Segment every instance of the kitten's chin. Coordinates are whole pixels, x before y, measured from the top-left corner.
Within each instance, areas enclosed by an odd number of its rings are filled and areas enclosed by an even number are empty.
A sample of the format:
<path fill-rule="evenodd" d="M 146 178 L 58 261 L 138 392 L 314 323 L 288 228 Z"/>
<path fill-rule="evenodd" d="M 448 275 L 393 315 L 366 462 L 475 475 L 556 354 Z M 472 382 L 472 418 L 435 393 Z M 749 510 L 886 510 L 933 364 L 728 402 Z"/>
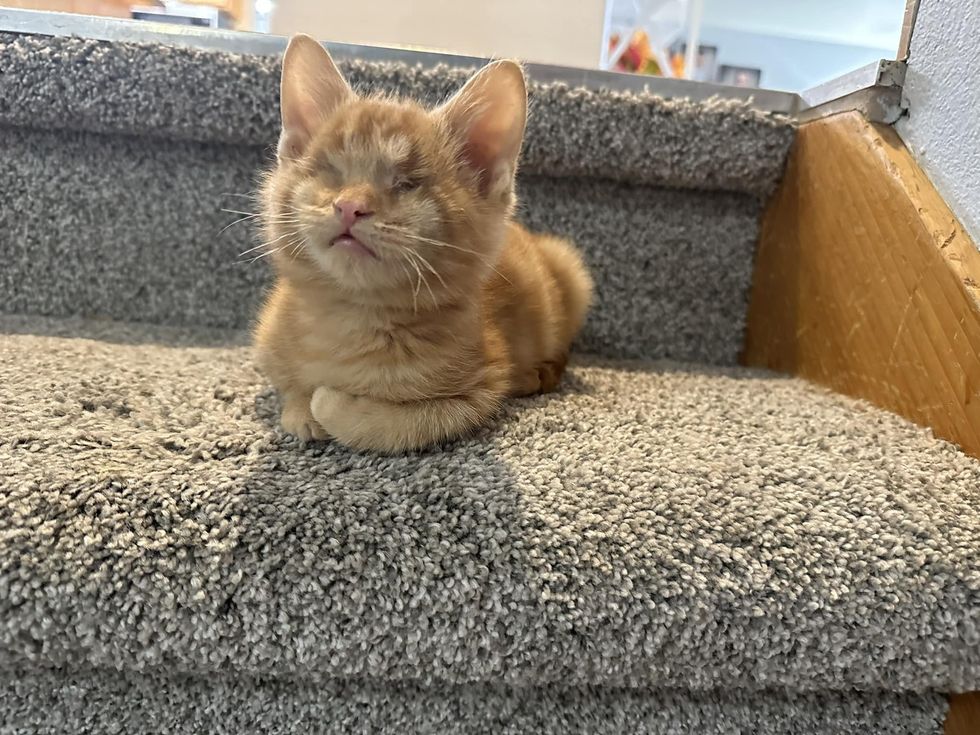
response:
<path fill-rule="evenodd" d="M 338 287 L 351 294 L 372 293 L 389 288 L 395 277 L 390 271 L 389 264 L 382 260 L 374 246 L 350 235 L 341 235 L 329 240 L 308 244 L 305 249 L 308 266 L 315 269 Z"/>
<path fill-rule="evenodd" d="M 379 259 L 375 251 L 369 246 L 360 240 L 350 235 L 343 234 L 335 238 L 331 243 L 330 248 L 349 255 L 354 258 L 370 258 L 375 260 Z"/>

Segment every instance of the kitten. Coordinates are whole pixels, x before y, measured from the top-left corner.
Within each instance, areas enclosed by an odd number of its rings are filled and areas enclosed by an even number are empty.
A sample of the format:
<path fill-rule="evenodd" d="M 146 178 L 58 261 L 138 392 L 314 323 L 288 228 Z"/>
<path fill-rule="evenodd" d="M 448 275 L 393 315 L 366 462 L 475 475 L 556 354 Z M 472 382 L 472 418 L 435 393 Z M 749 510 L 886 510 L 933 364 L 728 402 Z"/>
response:
<path fill-rule="evenodd" d="M 555 237 L 531 234 L 512 221 L 516 167 L 526 124 L 527 95 L 521 66 L 506 60 L 483 67 L 450 101 L 431 111 L 414 102 L 359 96 L 353 92 L 322 45 L 301 34 L 291 39 L 283 60 L 281 87 L 282 130 L 276 167 L 269 175 L 262 190 L 263 226 L 278 280 L 261 313 L 255 336 L 259 365 L 283 395 L 282 428 L 304 439 L 332 437 L 351 447 L 389 453 L 418 448 L 466 434 L 494 418 L 504 398 L 555 390 L 564 368 L 570 343 L 583 322 L 592 297 L 592 281 L 573 245 Z"/>

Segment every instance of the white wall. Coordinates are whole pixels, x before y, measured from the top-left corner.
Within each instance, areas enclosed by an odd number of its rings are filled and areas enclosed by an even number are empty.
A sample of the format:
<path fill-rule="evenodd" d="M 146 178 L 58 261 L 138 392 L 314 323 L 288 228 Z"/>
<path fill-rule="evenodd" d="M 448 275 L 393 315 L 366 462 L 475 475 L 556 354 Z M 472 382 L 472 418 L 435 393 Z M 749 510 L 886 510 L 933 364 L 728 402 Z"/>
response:
<path fill-rule="evenodd" d="M 791 91 L 801 91 L 883 58 L 895 58 L 904 14 L 905 0 L 780 0 L 705 0 L 705 25 L 701 42 L 719 47 L 718 63 L 762 69 L 761 87 Z"/>
<path fill-rule="evenodd" d="M 700 36 L 700 44 L 718 47 L 717 64 L 762 69 L 760 86 L 765 88 L 799 92 L 883 58 L 894 58 L 896 49 L 836 43 L 815 39 L 766 34 L 710 24 L 703 26 Z"/>
<path fill-rule="evenodd" d="M 745 0 L 705 0 L 705 23 L 762 35 L 818 41 L 839 45 L 888 49 L 889 57 L 893 58 L 897 47 L 904 15 L 905 0 Z M 949 0 L 953 2 L 970 2 L 973 0 Z"/>
<path fill-rule="evenodd" d="M 898 131 L 921 166 L 975 242 L 980 246 L 980 0 L 921 0 L 917 21 L 913 33 L 905 87 L 910 116 L 897 124 Z"/>
<path fill-rule="evenodd" d="M 592 68 L 597 66 L 601 47 L 605 0 L 277 0 L 270 31 L 281 36 L 303 31 L 322 40 L 379 45 L 412 46 L 478 56 L 516 57 L 529 61 Z"/>

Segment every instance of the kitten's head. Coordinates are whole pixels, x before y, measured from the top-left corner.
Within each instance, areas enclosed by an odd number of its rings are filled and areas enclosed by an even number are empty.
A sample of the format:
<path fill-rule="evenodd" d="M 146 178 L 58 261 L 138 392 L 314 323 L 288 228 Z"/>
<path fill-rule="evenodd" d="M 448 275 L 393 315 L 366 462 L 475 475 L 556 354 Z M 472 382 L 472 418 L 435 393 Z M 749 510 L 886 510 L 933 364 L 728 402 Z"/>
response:
<path fill-rule="evenodd" d="M 360 96 L 351 89 L 324 48 L 308 35 L 292 38 L 283 61 L 281 89 L 282 130 L 276 167 L 266 182 L 263 201 L 265 234 L 279 270 L 287 275 L 330 281 L 332 285 L 367 301 L 400 299 L 417 305 L 465 294 L 478 284 L 495 262 L 514 201 L 514 179 L 526 121 L 526 86 L 520 65 L 506 60 L 483 67 L 450 101 L 430 111 L 413 102 Z"/>

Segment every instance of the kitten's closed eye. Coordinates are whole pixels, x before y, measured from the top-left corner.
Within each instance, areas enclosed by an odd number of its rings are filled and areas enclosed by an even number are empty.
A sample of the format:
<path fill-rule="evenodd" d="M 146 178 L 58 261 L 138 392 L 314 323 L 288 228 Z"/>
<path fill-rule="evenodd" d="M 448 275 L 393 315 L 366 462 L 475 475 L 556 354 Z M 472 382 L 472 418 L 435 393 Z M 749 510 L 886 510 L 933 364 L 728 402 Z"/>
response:
<path fill-rule="evenodd" d="M 342 184 L 343 176 L 339 168 L 334 163 L 324 158 L 317 161 L 315 169 L 321 179 L 331 184 L 337 185 Z"/>
<path fill-rule="evenodd" d="M 401 193 L 412 191 L 419 188 L 422 183 L 421 179 L 418 177 L 399 177 L 395 179 L 392 187 L 394 191 Z"/>

